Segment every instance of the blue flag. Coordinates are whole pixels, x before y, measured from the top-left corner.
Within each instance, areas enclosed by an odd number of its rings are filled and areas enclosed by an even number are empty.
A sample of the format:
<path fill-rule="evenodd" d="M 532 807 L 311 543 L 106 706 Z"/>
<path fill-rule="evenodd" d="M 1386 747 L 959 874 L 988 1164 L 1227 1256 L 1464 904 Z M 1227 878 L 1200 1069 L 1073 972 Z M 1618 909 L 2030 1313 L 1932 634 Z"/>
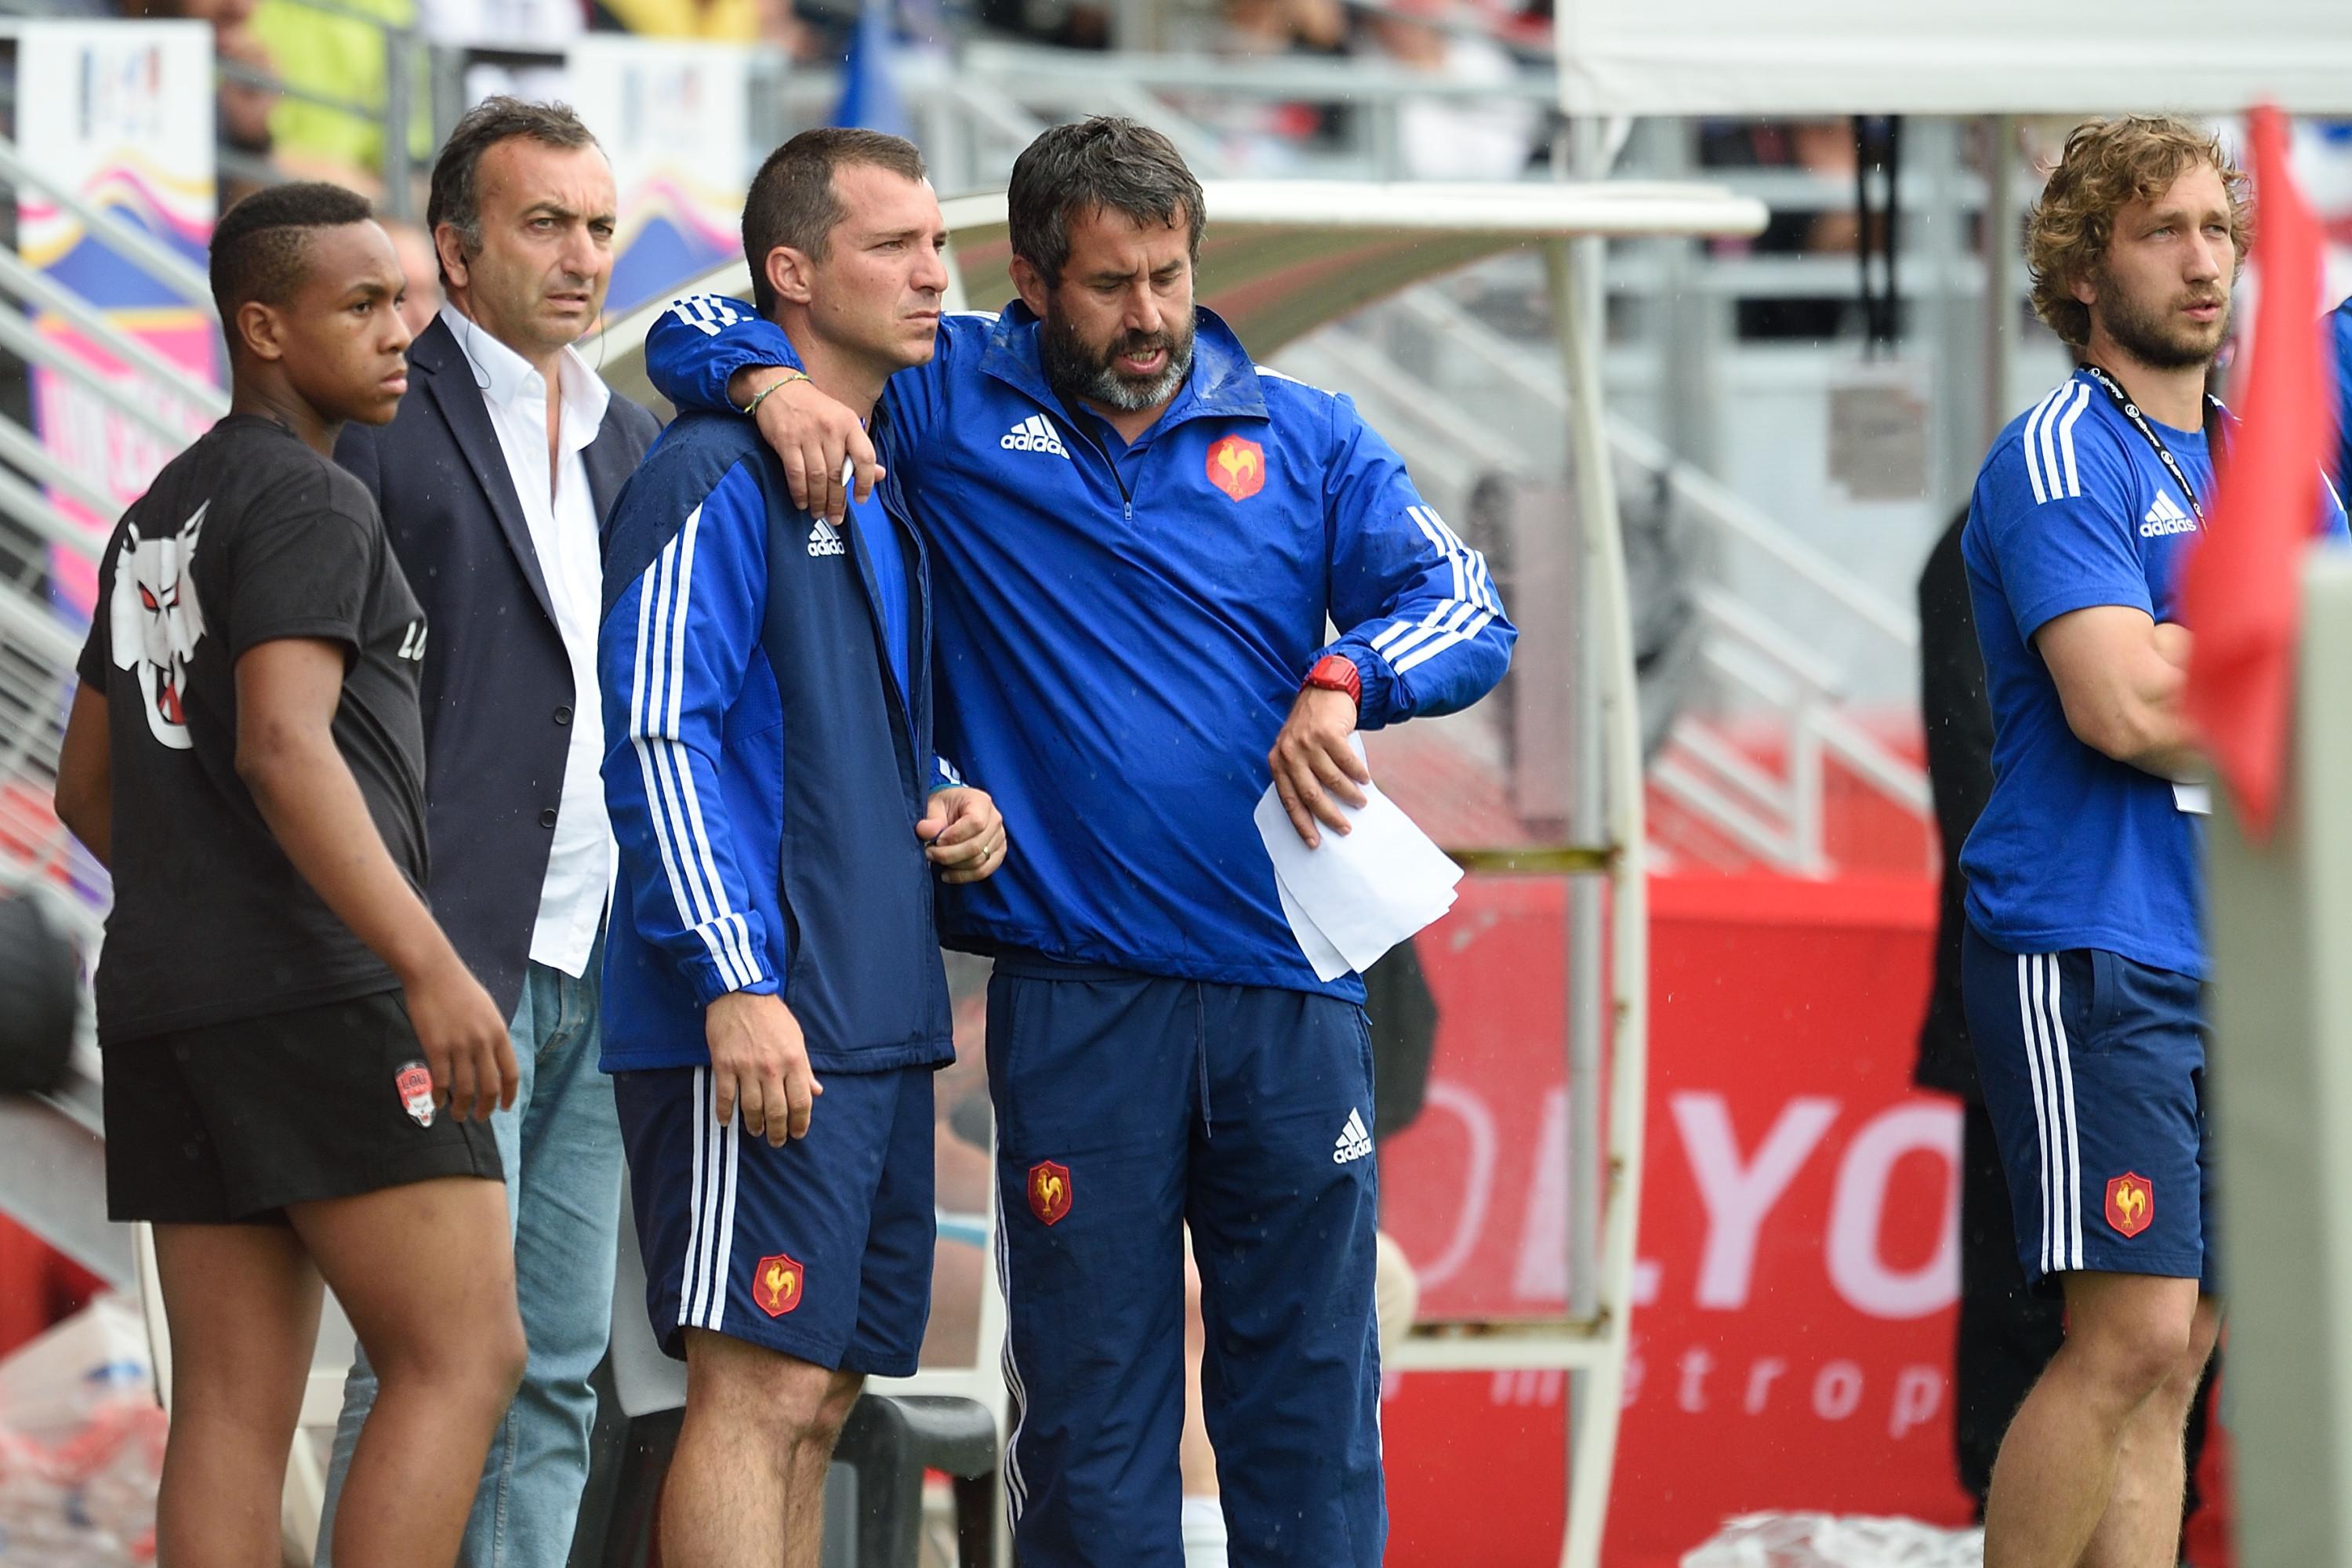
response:
<path fill-rule="evenodd" d="M 831 121 L 835 126 L 863 128 L 904 137 L 910 136 L 909 123 L 888 68 L 894 47 L 886 11 L 887 0 L 867 0 L 862 8 L 845 60 L 843 92 Z"/>

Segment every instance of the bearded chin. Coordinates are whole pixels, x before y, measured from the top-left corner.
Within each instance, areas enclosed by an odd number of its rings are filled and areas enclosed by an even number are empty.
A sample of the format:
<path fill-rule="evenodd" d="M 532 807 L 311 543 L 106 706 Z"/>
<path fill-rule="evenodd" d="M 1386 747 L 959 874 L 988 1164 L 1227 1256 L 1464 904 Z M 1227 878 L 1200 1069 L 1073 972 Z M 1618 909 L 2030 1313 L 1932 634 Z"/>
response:
<path fill-rule="evenodd" d="M 2131 308 L 2112 311 L 2103 322 L 2110 338 L 2135 359 L 2155 370 L 2176 370 L 2210 365 L 2226 337 L 2228 320 L 2226 310 L 2211 327 L 2210 339 L 2183 331 L 2171 331 L 2161 315 Z"/>
<path fill-rule="evenodd" d="M 1120 374 L 1106 356 L 1098 356 L 1081 342 L 1066 319 L 1051 313 L 1045 318 L 1041 337 L 1045 367 L 1049 384 L 1064 400 L 1095 404 L 1126 412 L 1139 412 L 1159 406 L 1172 396 L 1189 373 L 1194 345 L 1191 332 L 1168 345 L 1168 363 L 1160 374 L 1141 381 Z"/>

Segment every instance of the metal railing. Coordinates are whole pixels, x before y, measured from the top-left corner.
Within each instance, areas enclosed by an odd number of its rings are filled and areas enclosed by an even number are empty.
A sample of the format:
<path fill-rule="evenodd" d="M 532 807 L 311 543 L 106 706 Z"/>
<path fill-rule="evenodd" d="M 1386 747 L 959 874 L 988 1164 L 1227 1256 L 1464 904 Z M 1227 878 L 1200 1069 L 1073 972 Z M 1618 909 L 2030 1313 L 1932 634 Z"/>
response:
<path fill-rule="evenodd" d="M 1801 876 L 1822 876 L 1833 869 L 1826 852 L 1830 763 L 1835 763 L 1899 809 L 1925 823 L 1933 810 L 1925 773 L 1851 718 L 1848 681 L 1804 633 L 1724 584 L 1719 572 L 1696 587 L 1704 665 L 1751 710 L 1769 715 L 1782 740 L 1782 771 L 1775 773 L 1704 714 L 1685 710 L 1675 720 L 1672 745 L 1651 767 L 1652 784 L 1750 856 Z M 1483 471 L 1549 479 L 1557 463 L 1462 410 L 1391 362 L 1366 337 L 1334 329 L 1297 343 L 1281 357 L 1308 379 L 1347 386 L 1361 399 L 1377 402 L 1383 428 L 1403 451 L 1424 489 L 1460 502 Z M 1609 441 L 1616 460 L 1663 482 L 1675 505 L 1706 531 L 1718 567 L 1725 547 L 1752 552 L 1795 578 L 1853 626 L 1864 628 L 1890 658 L 1916 658 L 1916 618 L 1717 480 L 1674 457 L 1660 442 L 1621 418 L 1612 418 Z M 1516 395 L 1566 418 L 1566 393 L 1542 357 L 1503 337 L 1433 285 L 1409 291 L 1381 308 L 1429 329 Z"/>
<path fill-rule="evenodd" d="M 52 550 L 90 564 L 101 555 L 106 538 L 61 509 L 68 501 L 110 524 L 120 508 L 103 480 L 78 470 L 16 419 L 0 414 L 0 514 L 35 546 L 34 567 L 24 581 L 0 579 L 0 887 L 35 892 L 94 965 L 111 887 L 105 871 L 57 819 L 50 805 L 82 631 L 48 595 L 38 563 Z M 169 455 L 227 407 L 227 397 L 113 325 L 102 313 L 12 252 L 0 252 L 0 353 L 119 418 Z M 124 1235 L 105 1218 L 94 1035 L 85 1004 L 72 1074 L 59 1093 L 0 1104 L 0 1185 L 14 1214 L 54 1245 L 117 1284 L 128 1284 L 132 1270 Z M 0 137 L 0 184 L 8 195 L 37 190 L 125 261 L 208 317 L 213 313 L 208 283 L 200 270 L 138 228 L 96 207 L 26 160 L 13 142 Z M 38 324 L 44 317 L 57 322 L 116 366 L 111 374 Z"/>

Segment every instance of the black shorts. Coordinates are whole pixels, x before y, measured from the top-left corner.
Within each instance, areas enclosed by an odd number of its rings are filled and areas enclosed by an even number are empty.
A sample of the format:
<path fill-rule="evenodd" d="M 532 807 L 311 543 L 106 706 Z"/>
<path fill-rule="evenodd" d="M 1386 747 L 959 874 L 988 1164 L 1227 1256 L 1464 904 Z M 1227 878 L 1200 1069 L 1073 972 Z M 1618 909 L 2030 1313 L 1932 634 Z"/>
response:
<path fill-rule="evenodd" d="M 173 1224 L 283 1223 L 285 1205 L 343 1197 L 446 1175 L 502 1180 L 501 1160 L 488 1121 L 457 1121 L 432 1105 L 423 1051 L 396 990 L 343 1001 L 115 1043 L 102 1049 L 109 1208 L 112 1220 Z"/>

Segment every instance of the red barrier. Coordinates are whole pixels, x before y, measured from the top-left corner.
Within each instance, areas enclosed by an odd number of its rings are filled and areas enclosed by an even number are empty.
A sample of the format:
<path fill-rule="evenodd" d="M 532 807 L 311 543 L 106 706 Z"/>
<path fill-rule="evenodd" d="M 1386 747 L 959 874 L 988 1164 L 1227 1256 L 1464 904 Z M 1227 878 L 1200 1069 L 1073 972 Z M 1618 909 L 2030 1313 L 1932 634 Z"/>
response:
<path fill-rule="evenodd" d="M 1691 878 L 1654 882 L 1650 1110 L 1634 1346 L 1608 1538 L 1611 1568 L 1664 1568 L 1740 1510 L 1811 1509 L 1893 1514 L 1958 1525 L 1969 1510 L 1953 1478 L 1948 1378 L 1957 1270 L 1957 1106 L 1908 1088 L 1912 1045 L 1928 979 L 1933 888 L 1922 879 L 1807 883 L 1768 878 Z M 1482 879 L 1421 945 L 1442 1020 L 1428 1110 L 1382 1152 L 1386 1223 L 1423 1275 L 1423 1310 L 1435 1316 L 1556 1310 L 1567 1287 L 1559 1247 L 1566 1187 L 1561 890 L 1558 883 Z M 1559 1373 L 1403 1375 L 1393 1382 L 1384 1426 L 1393 1522 L 1391 1563 L 1511 1568 L 1556 1563 L 1564 1476 Z"/>

